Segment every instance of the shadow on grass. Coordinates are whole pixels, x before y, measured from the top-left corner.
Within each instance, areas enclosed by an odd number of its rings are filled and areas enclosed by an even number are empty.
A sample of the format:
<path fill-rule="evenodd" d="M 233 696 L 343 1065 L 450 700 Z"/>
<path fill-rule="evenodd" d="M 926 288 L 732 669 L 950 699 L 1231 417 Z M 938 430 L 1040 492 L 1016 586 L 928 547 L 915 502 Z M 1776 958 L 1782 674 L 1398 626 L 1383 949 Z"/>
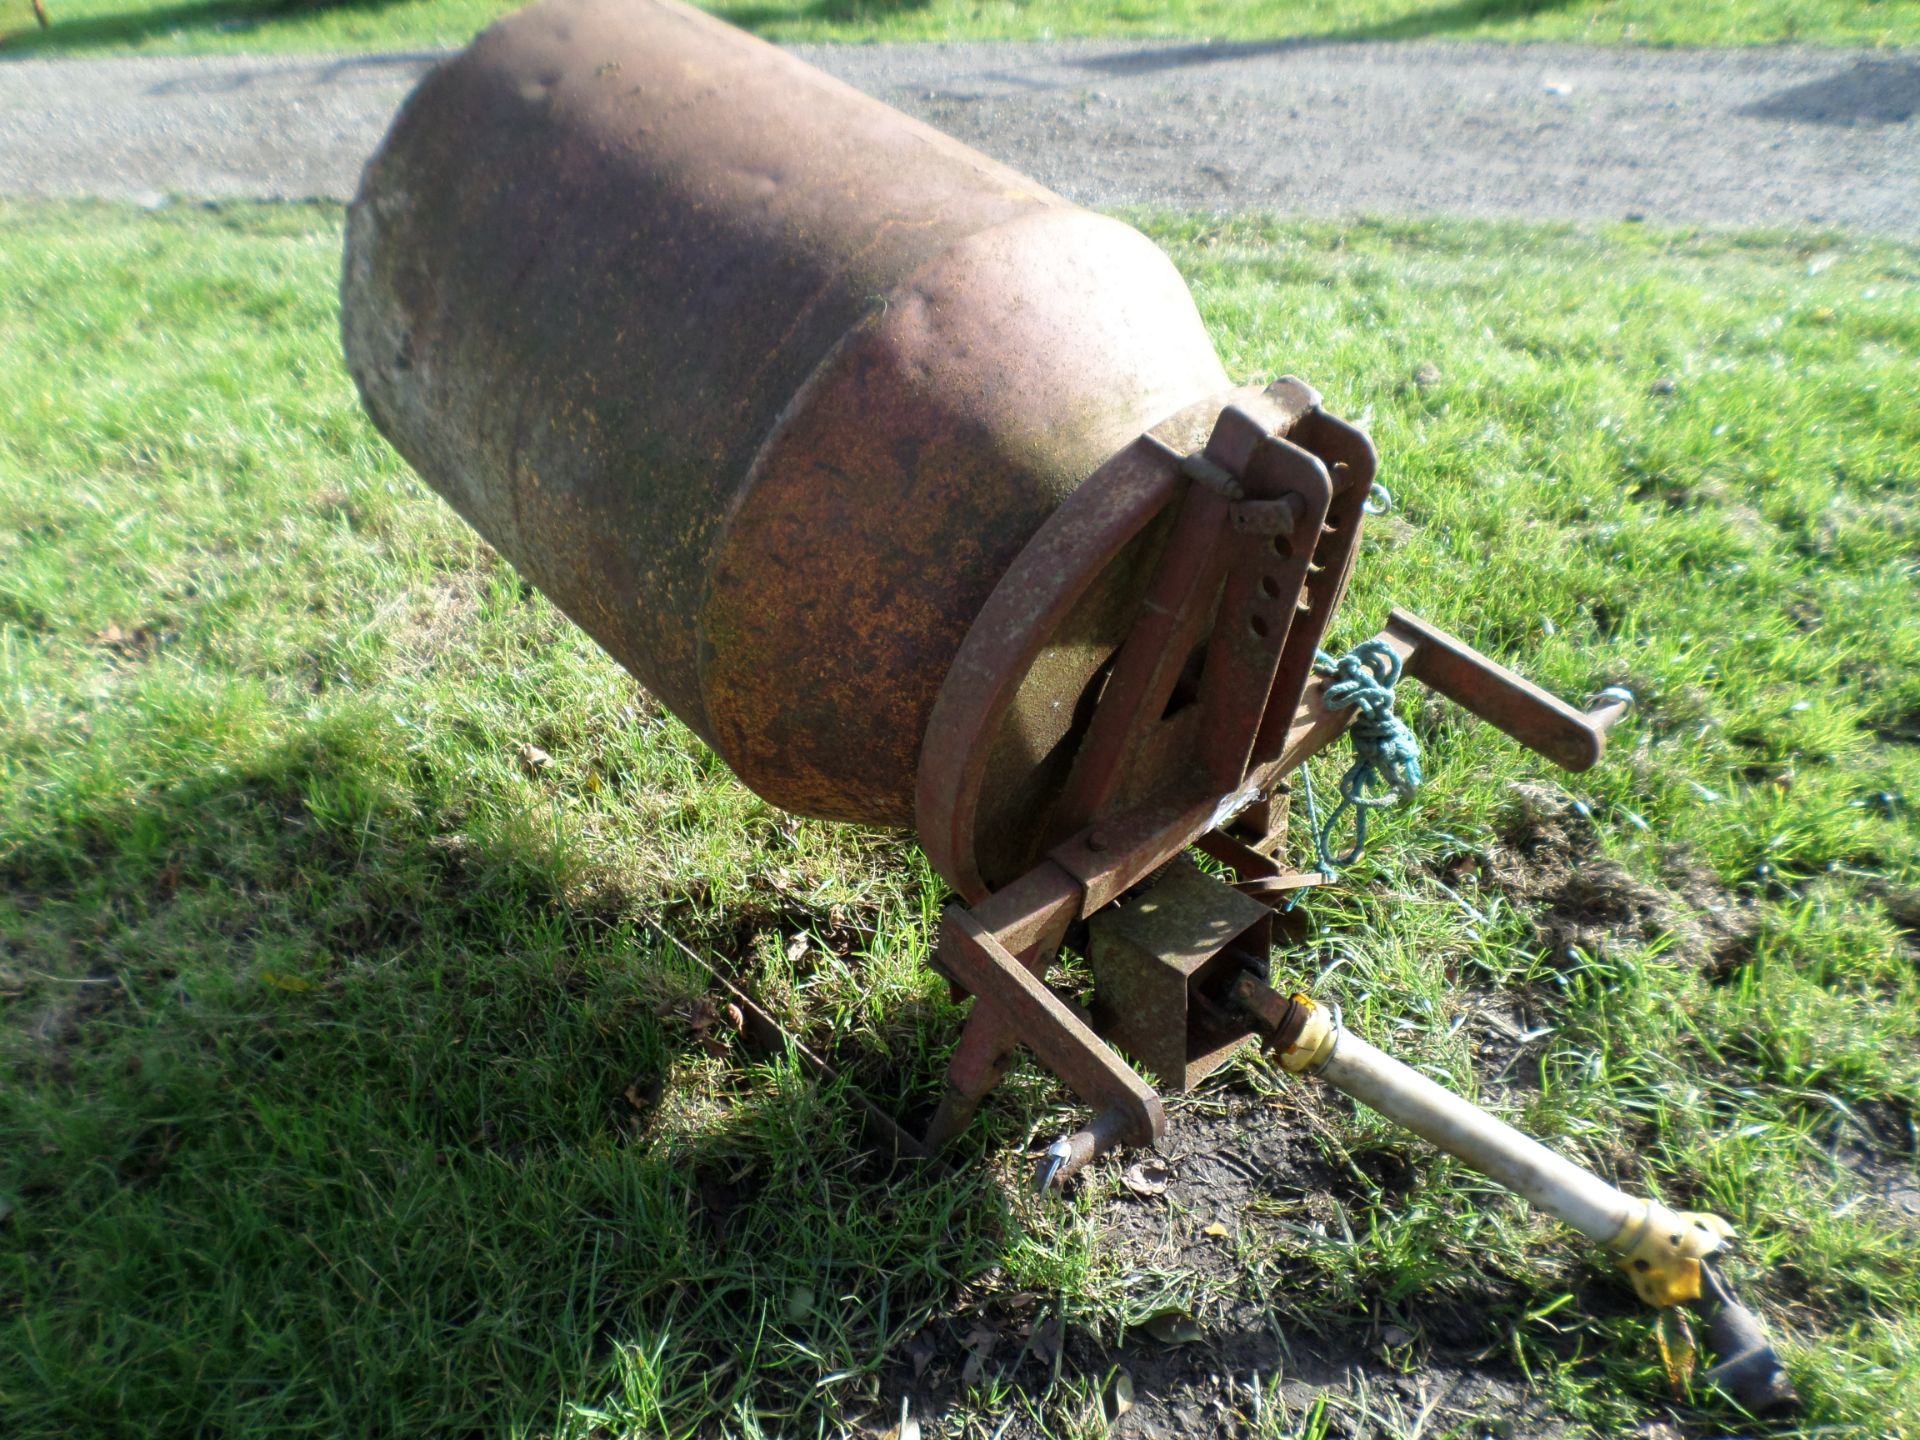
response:
<path fill-rule="evenodd" d="M 259 34 L 270 42 L 273 26 L 324 10 L 381 11 L 409 0 L 208 0 L 62 21 L 55 0 L 52 29 L 44 30 L 28 25 L 0 36 L 0 55 L 58 55 L 140 44 L 178 32 L 230 29 Z M 1457 0 L 1370 24 L 1283 36 L 1267 41 L 1175 45 L 1163 50 L 1081 62 L 1088 68 L 1133 74 L 1263 54 L 1301 44 L 1412 40 L 1445 36 L 1565 8 L 1578 0 Z M 932 0 L 815 0 L 801 7 L 743 1 L 706 5 L 711 14 L 749 31 L 798 23 L 855 24 L 928 8 Z M 501 14 L 516 7 L 503 3 Z"/>
<path fill-rule="evenodd" d="M 137 1416 L 139 1433 L 514 1433 L 570 1428 L 561 1403 L 607 1408 L 636 1430 L 690 1433 L 747 1405 L 765 1417 L 837 1416 L 866 1405 L 867 1379 L 1001 1249 L 1009 1217 L 982 1169 L 898 1169 L 860 1152 L 849 1098 L 779 1064 L 707 1061 L 671 1002 L 704 992 L 698 977 L 615 913 L 571 900 L 566 863 L 524 822 L 440 811 L 435 775 L 338 726 L 221 773 L 73 812 L 37 833 L 0 835 L 0 978 L 17 994 L 0 1045 L 0 1276 L 0 1358 L 13 1436 L 81 1433 L 105 1415 Z"/>
<path fill-rule="evenodd" d="M 105 1413 L 140 1417 L 136 1433 L 562 1433 L 706 1433 L 749 1412 L 771 1433 L 892 1423 L 904 1393 L 927 1415 L 952 1404 L 1040 1412 L 1072 1401 L 1040 1340 L 1051 1332 L 1083 1386 L 1125 1364 L 1143 1417 L 1182 1433 L 1229 1358 L 1236 1374 L 1285 1370 L 1309 1388 L 1392 1379 L 1346 1325 L 1283 1339 L 1266 1307 L 1241 1302 L 1203 1351 L 1100 1339 L 1077 1313 L 1060 1337 L 1053 1297 L 982 1279 L 1028 1236 L 983 1164 L 904 1168 L 860 1151 L 851 1097 L 789 1068 L 732 1054 L 713 1064 L 677 1013 L 707 982 L 632 922 L 630 900 L 588 899 L 545 826 L 487 806 L 485 791 L 392 748 L 377 725 L 338 720 L 227 769 L 66 811 L 56 823 L 0 835 L 0 991 L 20 987 L 0 1039 L 0 1272 L 16 1302 L 0 1309 L 0 1352 L 14 1437 L 78 1434 Z M 1518 1404 L 1522 1391 L 1474 1363 L 1452 1367 L 1473 1405 Z M 686 910 L 681 927 L 694 947 L 724 945 L 725 926 Z M 938 1085 L 938 1057 L 897 1081 L 909 1095 Z"/>
<path fill-rule="evenodd" d="M 1461 0 L 1455 3 L 1368 24 L 1254 41 L 1189 43 L 1148 50 L 1129 50 L 1069 62 L 1078 68 L 1115 76 L 1158 73 L 1254 58 L 1328 45 L 1420 40 L 1447 36 L 1486 24 L 1525 19 L 1572 5 L 1578 0 Z"/>
<path fill-rule="evenodd" d="M 337 720 L 222 770 L 65 810 L 57 822 L 0 834 L 0 992 L 14 995 L 0 1025 L 0 1241 L 0 1373 L 8 1374 L 10 1438 L 78 1434 L 106 1413 L 140 1418 L 131 1433 L 590 1433 L 596 1413 L 620 1433 L 709 1433 L 750 1411 L 769 1434 L 892 1424 L 904 1394 L 920 1413 L 1070 1410 L 1119 1363 L 1129 1368 L 1142 1416 L 1180 1433 L 1215 1386 L 1218 1363 L 1344 1389 L 1351 1370 L 1389 1379 L 1344 1322 L 1282 1341 L 1265 1307 L 1240 1302 L 1203 1351 L 1108 1337 L 1053 1295 L 985 1277 L 1031 1236 L 969 1141 L 953 1166 L 905 1167 L 861 1150 L 853 1097 L 789 1067 L 733 1052 L 714 1063 L 681 1017 L 707 981 L 632 919 L 631 899 L 589 895 L 549 832 L 365 723 Z M 722 953 L 739 919 L 681 909 L 676 927 L 694 947 Z M 885 1083 L 922 1100 L 939 1085 L 939 1046 Z M 1512 1402 L 1516 1391 L 1473 1368 L 1455 1380 Z M 1083 1390 L 1061 1389 L 1047 1336 Z"/>
<path fill-rule="evenodd" d="M 323 11 L 375 13 L 418 0 L 204 0 L 67 19 L 62 19 L 59 0 L 48 0 L 52 25 L 44 30 L 32 25 L 0 32 L 0 57 L 55 56 L 126 46 L 133 47 L 180 32 L 234 31 L 258 35 L 270 41 L 275 25 L 303 20 Z"/>
<path fill-rule="evenodd" d="M 754 31 L 773 25 L 804 22 L 844 24 L 886 18 L 927 8 L 932 0 L 813 0 L 810 4 L 800 7 L 747 3 L 710 3 L 703 6 L 713 15 L 743 29 Z"/>

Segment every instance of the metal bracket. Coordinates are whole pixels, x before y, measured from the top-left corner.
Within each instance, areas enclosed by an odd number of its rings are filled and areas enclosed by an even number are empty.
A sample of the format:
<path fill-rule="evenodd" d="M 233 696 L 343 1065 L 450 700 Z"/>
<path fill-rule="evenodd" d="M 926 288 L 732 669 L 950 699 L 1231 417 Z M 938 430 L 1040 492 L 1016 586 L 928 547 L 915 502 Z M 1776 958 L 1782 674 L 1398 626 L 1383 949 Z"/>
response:
<path fill-rule="evenodd" d="M 1020 1039 L 1082 1099 L 1099 1111 L 1115 1111 L 1125 1119 L 1112 1137 L 1122 1143 L 1147 1146 L 1165 1132 L 1164 1112 L 1157 1093 L 1115 1054 L 1074 1011 L 999 943 L 969 910 L 955 905 L 947 910 L 937 964 L 1007 1022 Z"/>
<path fill-rule="evenodd" d="M 1159 490 L 1154 452 L 1140 449 L 1113 474 L 1114 520 L 1089 506 L 1074 524 L 1116 555 L 1147 504 L 1165 509 L 1165 540 L 1077 743 L 1050 822 L 1053 833 L 1068 832 L 1033 870 L 984 898 L 965 864 L 968 802 L 951 803 L 928 784 L 945 776 L 970 785 L 993 711 L 966 696 L 1006 696 L 1016 684 L 993 665 L 1028 653 L 1018 617 L 1055 625 L 1067 611 L 1067 590 L 1042 584 L 1049 570 L 1020 563 L 1004 584 L 1035 588 L 1044 604 L 990 603 L 993 622 L 955 665 L 970 688 L 946 695 L 928 735 L 952 733 L 970 747 L 966 756 L 931 749 L 920 800 L 939 849 L 976 905 L 948 909 L 935 965 L 976 1002 L 950 1064 L 947 1091 L 927 1130 L 930 1148 L 954 1137 L 996 1082 L 1013 1045 L 1024 1043 L 1097 1112 L 1093 1123 L 1051 1150 L 1046 1174 L 1055 1181 L 1115 1143 L 1147 1143 L 1165 1127 L 1158 1095 L 1096 1032 L 1106 1030 L 1178 1090 L 1223 1061 L 1253 1029 L 1224 1019 L 1213 995 L 1245 964 L 1262 962 L 1274 925 L 1293 926 L 1261 902 L 1281 904 L 1315 877 L 1297 875 L 1274 857 L 1285 837 L 1286 797 L 1268 798 L 1275 774 L 1248 775 L 1276 709 L 1292 716 L 1352 557 L 1374 464 L 1365 436 L 1318 410 L 1296 381 L 1273 387 L 1280 409 L 1223 408 L 1204 451 L 1169 461 L 1178 490 Z M 1092 1026 L 1043 982 L 1070 920 L 1095 916 L 1196 842 L 1240 875 L 1240 892 L 1193 872 L 1214 908 L 1233 909 L 1234 923 L 1177 963 L 1160 943 L 1128 944 L 1129 921 L 1100 914 L 1096 990 L 1125 988 L 1121 972 L 1164 992 L 1154 1005 L 1099 1004 L 1102 1022 Z M 1244 813 L 1253 846 L 1223 832 Z"/>

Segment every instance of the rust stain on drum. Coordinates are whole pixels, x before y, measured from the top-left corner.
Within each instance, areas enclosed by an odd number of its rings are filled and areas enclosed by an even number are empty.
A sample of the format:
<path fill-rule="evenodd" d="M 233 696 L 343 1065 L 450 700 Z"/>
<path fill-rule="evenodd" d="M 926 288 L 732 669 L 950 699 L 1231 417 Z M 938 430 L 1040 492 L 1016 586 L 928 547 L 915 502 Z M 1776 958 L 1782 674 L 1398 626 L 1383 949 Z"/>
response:
<path fill-rule="evenodd" d="M 821 369 L 760 456 L 715 559 L 702 680 L 719 747 L 749 784 L 809 813 L 909 824 L 922 732 L 954 654 L 994 585 L 1035 530 L 1088 475 L 1143 427 L 1218 378 L 1214 353 L 1197 326 L 1183 334 L 1164 319 L 1192 312 L 1186 289 L 1161 253 L 1128 227 L 1082 211 L 1053 209 L 968 237 L 902 285 Z"/>
<path fill-rule="evenodd" d="M 406 459 L 515 565 L 775 804 L 831 819 L 911 824 L 921 730 L 966 629 L 1012 558 L 1065 496 L 1135 435 L 1226 382 L 1183 283 L 1150 242 L 760 42 L 672 0 L 551 0 L 495 26 L 420 86 L 369 166 L 349 218 L 341 323 L 350 365 L 374 420 Z"/>

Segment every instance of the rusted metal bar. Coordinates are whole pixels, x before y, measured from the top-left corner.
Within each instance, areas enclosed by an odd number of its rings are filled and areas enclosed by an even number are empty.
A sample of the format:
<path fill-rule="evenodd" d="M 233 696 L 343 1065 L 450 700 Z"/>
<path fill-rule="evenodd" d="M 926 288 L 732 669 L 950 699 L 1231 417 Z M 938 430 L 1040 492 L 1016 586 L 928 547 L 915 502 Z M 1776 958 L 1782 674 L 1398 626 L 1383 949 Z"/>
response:
<path fill-rule="evenodd" d="M 1278 860 L 1271 853 L 1250 846 L 1223 829 L 1213 829 L 1196 838 L 1192 847 L 1232 868 L 1238 877 L 1234 889 L 1269 904 L 1279 903 L 1301 890 L 1324 884 L 1327 877 L 1317 871 L 1298 871 Z"/>
<path fill-rule="evenodd" d="M 1228 558 L 1218 543 L 1230 507 L 1228 497 L 1211 486 L 1191 482 L 1153 583 L 1141 603 L 1141 614 L 1121 648 L 1076 755 L 1068 783 L 1055 812 L 1060 827 L 1078 830 L 1106 808 L 1123 778 L 1126 762 L 1138 750 L 1145 728 L 1160 721 L 1189 654 L 1207 622 Z"/>
<path fill-rule="evenodd" d="M 1071 922 L 1078 918 L 1082 893 L 1079 883 L 1058 867 L 1047 862 L 980 904 L 972 919 L 1036 977 L 1044 977 Z M 999 1082 L 1007 1059 L 1022 1039 L 1018 1019 L 977 994 L 949 1062 L 943 1095 L 927 1127 L 926 1144 L 931 1151 L 941 1149 L 967 1127 L 982 1101 Z M 962 942 L 943 925 L 941 944 L 932 963 L 964 991 L 961 969 L 947 962 Z"/>
<path fill-rule="evenodd" d="M 1048 858 L 1077 879 L 1084 890 L 1080 913 L 1087 916 L 1110 902 L 1185 849 L 1200 835 L 1223 824 L 1254 798 L 1253 791 L 1223 799 L 1198 777 L 1109 821 L 1101 821 L 1055 848 Z"/>
<path fill-rule="evenodd" d="M 1314 662 L 1346 590 L 1363 530 L 1366 500 L 1371 490 L 1377 463 L 1372 443 L 1362 431 L 1317 408 L 1291 437 L 1321 459 L 1335 488 L 1317 536 L 1296 533 L 1292 544 L 1311 553 L 1310 572 L 1299 595 L 1299 612 L 1292 618 L 1253 751 L 1253 766 L 1265 770 L 1286 745 L 1294 718 L 1301 709 L 1308 685 L 1312 682 Z M 1292 767 L 1283 766 L 1275 773 L 1282 774 Z"/>
<path fill-rule="evenodd" d="M 1314 552 L 1313 538 L 1319 536 L 1333 493 L 1327 469 L 1317 457 L 1282 437 L 1265 437 L 1254 447 L 1245 468 L 1243 485 L 1254 502 L 1289 502 L 1286 533 L 1239 525 L 1228 542 L 1230 559 L 1198 693 L 1205 724 L 1200 737 L 1200 758 L 1212 783 L 1223 795 L 1240 789 L 1266 712 Z"/>
<path fill-rule="evenodd" d="M 1099 1110 L 1118 1108 L 1126 1114 L 1126 1124 L 1118 1133 L 1126 1144 L 1147 1145 L 1164 1133 L 1165 1114 L 1157 1094 L 1096 1035 L 1093 1030 L 963 908 L 955 906 L 945 916 L 940 960 L 965 988 L 1006 1016 L 1021 1040 L 1082 1099 Z"/>
<path fill-rule="evenodd" d="M 1036 1165 L 1035 1188 L 1042 1192 L 1062 1184 L 1100 1155 L 1126 1142 L 1131 1122 L 1128 1112 L 1119 1106 L 1099 1111 L 1090 1124 L 1049 1146 Z"/>
<path fill-rule="evenodd" d="M 1419 680 L 1559 766 L 1575 773 L 1589 769 L 1603 757 L 1607 731 L 1630 709 L 1631 699 L 1610 698 L 1591 714 L 1582 713 L 1545 690 L 1495 662 L 1462 641 L 1406 611 L 1395 608 L 1381 636 L 1403 657 L 1403 673 Z"/>

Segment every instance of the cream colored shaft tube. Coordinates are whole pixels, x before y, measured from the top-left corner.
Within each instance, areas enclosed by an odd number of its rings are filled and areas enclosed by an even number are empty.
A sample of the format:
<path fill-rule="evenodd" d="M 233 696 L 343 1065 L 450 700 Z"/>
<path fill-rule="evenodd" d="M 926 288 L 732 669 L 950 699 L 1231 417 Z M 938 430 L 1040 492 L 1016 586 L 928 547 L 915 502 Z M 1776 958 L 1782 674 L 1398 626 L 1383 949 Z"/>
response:
<path fill-rule="evenodd" d="M 1605 1247 L 1620 1238 L 1625 1227 L 1644 1218 L 1648 1204 L 1624 1193 L 1340 1026 L 1331 1056 L 1308 1072 L 1433 1143 Z"/>

